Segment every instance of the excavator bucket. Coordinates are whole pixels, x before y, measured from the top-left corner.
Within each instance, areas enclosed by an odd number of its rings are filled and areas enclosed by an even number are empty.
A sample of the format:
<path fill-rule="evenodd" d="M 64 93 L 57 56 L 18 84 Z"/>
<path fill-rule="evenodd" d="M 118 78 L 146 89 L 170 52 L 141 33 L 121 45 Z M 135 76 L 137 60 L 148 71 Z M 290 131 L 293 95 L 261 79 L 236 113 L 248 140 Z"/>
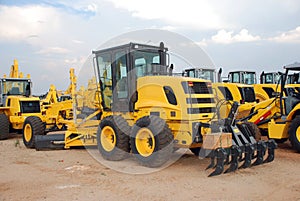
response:
<path fill-rule="evenodd" d="M 265 141 L 261 140 L 257 141 L 254 137 L 255 135 L 254 131 L 250 128 L 248 124 L 244 123 L 237 123 L 234 118 L 238 107 L 238 103 L 234 102 L 232 106 L 231 110 L 227 118 L 222 120 L 214 121 L 210 125 L 212 132 L 216 132 L 221 130 L 222 132 L 231 134 L 232 143 L 230 147 L 224 145 L 225 142 L 222 136 L 218 141 L 219 146 L 216 149 L 212 150 L 208 156 L 211 158 L 211 162 L 206 169 L 215 168 L 213 172 L 209 174 L 209 177 L 219 175 L 223 173 L 228 173 L 236 171 L 237 169 L 246 168 L 259 165 L 265 163 L 270 162 L 274 160 L 275 149 L 277 148 L 277 143 L 273 140 L 269 140 Z M 229 165 L 229 166 L 225 171 L 225 165 Z"/>

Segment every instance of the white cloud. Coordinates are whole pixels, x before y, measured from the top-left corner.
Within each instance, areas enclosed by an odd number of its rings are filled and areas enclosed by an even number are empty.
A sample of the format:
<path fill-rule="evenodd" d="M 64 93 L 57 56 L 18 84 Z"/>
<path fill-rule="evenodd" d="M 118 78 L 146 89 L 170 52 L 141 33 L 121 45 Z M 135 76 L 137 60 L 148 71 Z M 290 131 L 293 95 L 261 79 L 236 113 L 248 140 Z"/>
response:
<path fill-rule="evenodd" d="M 232 31 L 227 31 L 223 29 L 221 30 L 219 30 L 217 34 L 211 37 L 212 41 L 216 43 L 228 44 L 232 43 L 241 42 L 251 42 L 261 40 L 261 37 L 259 36 L 255 36 L 248 33 L 250 32 L 246 29 L 242 29 L 239 33 L 234 35 L 234 32 Z"/>
<path fill-rule="evenodd" d="M 190 27 L 198 29 L 211 29 L 220 28 L 226 26 L 226 25 L 216 12 L 213 7 L 209 2 L 193 0 L 186 1 L 160 0 L 145 1 L 135 0 L 106 0 L 113 3 L 116 8 L 120 8 L 128 10 L 132 15 L 134 17 L 150 20 L 161 20 L 169 24 L 170 27 L 177 26 L 183 26 Z"/>
<path fill-rule="evenodd" d="M 203 40 L 197 42 L 195 43 L 201 47 L 203 47 L 207 46 L 207 40 L 206 39 L 202 39 Z"/>
<path fill-rule="evenodd" d="M 83 44 L 84 42 L 80 40 L 75 40 L 75 39 L 71 41 L 74 43 L 79 44 Z"/>
<path fill-rule="evenodd" d="M 96 13 L 98 9 L 96 4 L 93 3 L 88 5 L 82 10 L 87 11 L 89 11 L 95 13 Z"/>
<path fill-rule="evenodd" d="M 65 54 L 70 52 L 69 50 L 61 47 L 49 47 L 42 49 L 36 52 L 36 54 Z"/>
<path fill-rule="evenodd" d="M 26 40 L 32 36 L 37 37 L 42 33 L 48 30 L 53 31 L 59 26 L 60 22 L 59 18 L 60 14 L 50 7 L 35 6 L 30 6 L 19 7 L 15 6 L 0 6 L 0 41 L 17 42 L 21 40 Z"/>
<path fill-rule="evenodd" d="M 300 43 L 300 26 L 299 26 L 293 30 L 288 31 L 283 33 L 278 36 L 276 36 L 272 38 L 269 39 L 269 40 L 277 42 L 286 43 Z"/>

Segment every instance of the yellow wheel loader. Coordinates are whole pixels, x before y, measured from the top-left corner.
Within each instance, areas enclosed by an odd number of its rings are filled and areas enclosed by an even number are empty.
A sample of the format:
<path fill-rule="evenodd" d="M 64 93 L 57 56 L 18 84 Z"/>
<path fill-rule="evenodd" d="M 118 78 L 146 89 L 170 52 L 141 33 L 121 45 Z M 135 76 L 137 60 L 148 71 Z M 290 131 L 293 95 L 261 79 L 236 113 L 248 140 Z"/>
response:
<path fill-rule="evenodd" d="M 219 118 L 225 118 L 227 117 L 232 106 L 232 102 L 235 101 L 239 103 L 238 112 L 236 118 L 242 118 L 246 116 L 251 108 L 257 101 L 255 96 L 254 87 L 248 84 L 235 83 L 225 82 L 221 82 L 221 78 L 222 68 L 220 68 L 218 74 L 216 75 L 215 69 L 199 68 L 191 68 L 189 69 L 185 69 L 183 75 L 188 77 L 192 77 L 206 79 L 211 80 L 212 82 L 213 94 L 214 92 L 216 102 L 219 107 Z"/>
<path fill-rule="evenodd" d="M 276 95 L 276 92 L 279 92 L 279 88 L 277 84 L 275 83 L 270 83 L 271 74 L 273 76 L 272 79 L 274 81 L 279 78 L 273 73 L 266 73 L 262 72 L 260 79 L 260 84 L 259 85 L 256 79 L 256 73 L 253 71 L 231 71 L 233 72 L 229 72 L 228 77 L 229 82 L 233 83 L 237 83 L 248 84 L 253 85 L 256 96 L 257 101 L 263 101 L 273 97 Z"/>
<path fill-rule="evenodd" d="M 64 135 L 64 147 L 97 145 L 99 152 L 105 159 L 115 161 L 125 159 L 131 153 L 141 165 L 149 167 L 158 167 L 167 162 L 176 148 L 188 148 L 199 157 L 201 150 L 205 153 L 209 151 L 207 157 L 211 157 L 211 167 L 217 167 L 209 176 L 222 174 L 225 162 L 232 164 L 226 172 L 235 171 L 238 167 L 238 162 L 243 160 L 244 164 L 240 167 L 250 167 L 252 159 L 256 159 L 255 165 L 270 161 L 274 160 L 274 142 L 257 142 L 247 127 L 243 133 L 235 126 L 234 115 L 237 108 L 233 107 L 233 112 L 224 122 L 214 119 L 216 107 L 210 81 L 196 78 L 170 76 L 171 72 L 168 59 L 167 50 L 163 43 L 157 46 L 133 43 L 101 50 L 93 51 L 94 57 L 94 67 L 97 80 L 95 95 L 98 96 L 98 110 L 83 119 L 71 120 Z M 37 150 L 55 148 L 60 141 L 63 135 L 54 134 L 46 136 L 36 135 L 36 146 Z M 268 157 L 264 159 L 265 152 L 268 148 Z"/>
<path fill-rule="evenodd" d="M 0 139 L 5 139 L 9 137 L 9 133 L 14 131 L 21 132 L 23 128 L 23 124 L 25 120 L 28 116 L 37 115 L 41 114 L 40 105 L 40 101 L 38 97 L 31 96 L 31 87 L 32 83 L 29 75 L 25 78 L 23 77 L 23 73 L 19 73 L 18 66 L 18 61 L 14 59 L 14 63 L 11 67 L 9 78 L 4 75 L 0 80 Z"/>
<path fill-rule="evenodd" d="M 249 117 L 246 119 L 250 122 L 252 122 L 258 126 L 262 132 L 270 138 L 274 139 L 278 142 L 283 142 L 289 139 L 294 149 L 300 152 L 300 128 L 299 130 L 300 122 L 300 96 L 298 92 L 292 88 L 287 88 L 286 86 L 287 76 L 290 72 L 295 71 L 300 71 L 300 63 L 295 63 L 290 65 L 284 66 L 285 72 L 281 77 L 280 84 L 280 95 L 265 101 L 259 103 L 252 108 L 251 109 Z"/>

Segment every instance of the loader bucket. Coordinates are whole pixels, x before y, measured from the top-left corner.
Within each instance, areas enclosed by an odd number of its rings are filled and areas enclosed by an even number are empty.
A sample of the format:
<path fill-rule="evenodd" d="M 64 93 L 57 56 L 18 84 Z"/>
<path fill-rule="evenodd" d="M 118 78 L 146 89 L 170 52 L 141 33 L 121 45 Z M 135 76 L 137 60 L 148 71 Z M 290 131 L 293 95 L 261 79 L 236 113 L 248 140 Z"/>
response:
<path fill-rule="evenodd" d="M 65 136 L 64 134 L 50 134 L 48 135 L 36 135 L 35 138 L 35 149 L 38 150 L 43 150 L 64 149 L 65 143 L 64 144 Z"/>

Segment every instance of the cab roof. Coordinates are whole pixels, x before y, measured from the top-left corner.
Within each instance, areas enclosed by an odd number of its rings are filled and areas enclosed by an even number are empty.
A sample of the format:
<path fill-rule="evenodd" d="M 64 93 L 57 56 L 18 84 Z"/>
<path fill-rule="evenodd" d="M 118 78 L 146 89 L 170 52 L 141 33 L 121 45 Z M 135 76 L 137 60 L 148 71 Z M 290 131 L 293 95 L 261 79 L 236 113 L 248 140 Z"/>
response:
<path fill-rule="evenodd" d="M 295 63 L 284 66 L 284 69 L 291 70 L 300 71 L 300 63 L 299 62 L 295 62 Z"/>
<path fill-rule="evenodd" d="M 105 52 L 108 52 L 121 49 L 131 49 L 136 50 L 149 49 L 153 49 L 160 50 L 158 49 L 165 51 L 165 52 L 168 51 L 168 48 L 164 47 L 164 43 L 162 41 L 159 46 L 150 45 L 146 44 L 143 44 L 131 42 L 130 43 L 113 47 L 108 48 L 99 50 L 93 50 L 92 52 L 93 54 L 97 54 Z"/>

